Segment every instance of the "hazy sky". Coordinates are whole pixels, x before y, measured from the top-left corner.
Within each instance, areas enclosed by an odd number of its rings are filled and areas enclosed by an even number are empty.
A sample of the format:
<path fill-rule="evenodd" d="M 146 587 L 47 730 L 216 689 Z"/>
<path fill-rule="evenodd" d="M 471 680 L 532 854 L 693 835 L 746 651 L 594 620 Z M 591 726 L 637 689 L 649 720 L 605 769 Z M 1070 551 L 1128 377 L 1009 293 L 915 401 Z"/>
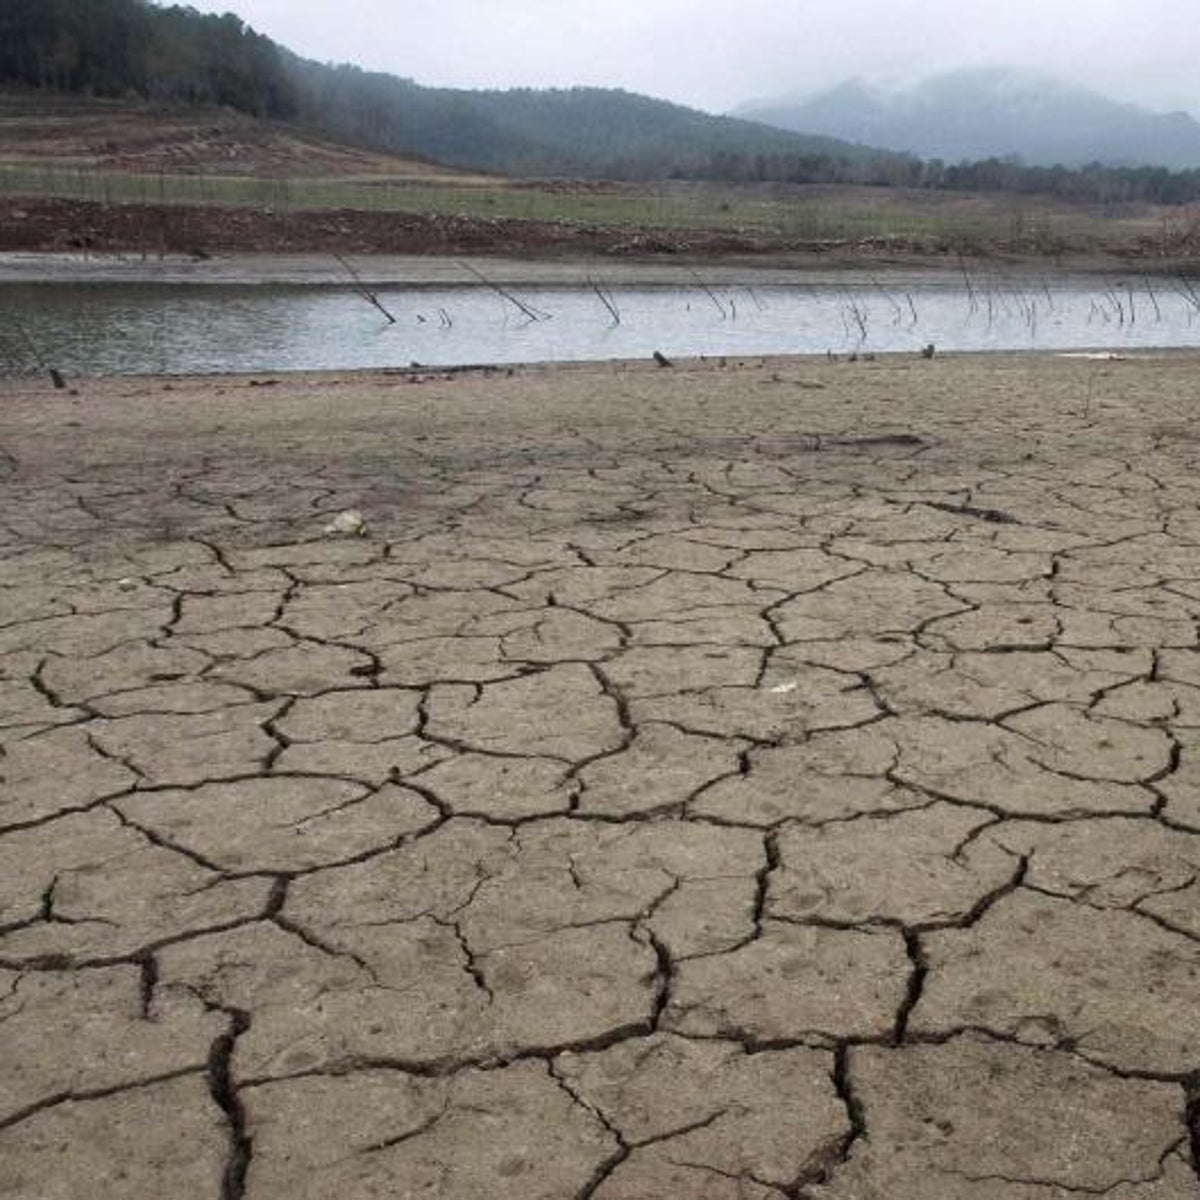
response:
<path fill-rule="evenodd" d="M 820 88 L 853 75 L 902 81 L 958 66 L 1015 65 L 1041 69 L 1156 108 L 1185 108 L 1200 117 L 1200 13 L 1195 0 L 190 0 L 203 11 L 234 11 L 251 25 L 307 57 L 389 71 L 432 85 L 475 87 L 594 85 L 617 86 L 721 112 L 749 99 Z"/>

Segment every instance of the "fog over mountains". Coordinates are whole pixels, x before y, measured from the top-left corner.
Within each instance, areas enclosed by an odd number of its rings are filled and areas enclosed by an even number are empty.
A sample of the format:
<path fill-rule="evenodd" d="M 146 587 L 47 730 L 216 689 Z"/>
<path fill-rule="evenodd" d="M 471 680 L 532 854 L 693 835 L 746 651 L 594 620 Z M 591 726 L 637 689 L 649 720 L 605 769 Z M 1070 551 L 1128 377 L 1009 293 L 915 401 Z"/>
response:
<path fill-rule="evenodd" d="M 935 76 L 903 89 L 891 89 L 854 79 L 815 94 L 752 102 L 739 108 L 736 115 L 795 131 L 830 136 L 950 162 L 1016 155 L 1029 164 L 1079 166 L 1093 162 L 1120 165 L 1159 165 L 1173 168 L 1200 167 L 1200 123 L 1184 112 L 1159 113 L 1111 99 L 1094 91 L 1040 74 L 1004 67 L 955 71 Z"/>

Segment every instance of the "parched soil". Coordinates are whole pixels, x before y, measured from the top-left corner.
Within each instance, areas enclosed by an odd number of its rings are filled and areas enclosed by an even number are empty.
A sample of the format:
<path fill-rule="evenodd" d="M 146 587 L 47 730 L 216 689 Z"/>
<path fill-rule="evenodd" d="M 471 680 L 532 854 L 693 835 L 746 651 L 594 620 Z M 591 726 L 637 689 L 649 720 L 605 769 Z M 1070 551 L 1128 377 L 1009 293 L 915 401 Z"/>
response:
<path fill-rule="evenodd" d="M 260 1200 L 425 1196 L 446 1200 L 1040 1200 L 1052 1196 L 1195 1200 L 1200 1129 L 1200 452 L 1196 355 L 1108 362 L 1026 355 L 585 367 L 472 373 L 82 381 L 69 393 L 24 380 L 0 382 L 0 1182 L 2 1196 L 237 1197 Z"/>
<path fill-rule="evenodd" d="M 936 237 L 881 236 L 802 240 L 764 231 L 598 224 L 576 219 L 537 219 L 348 209 L 276 211 L 271 205 L 233 208 L 203 205 L 118 203 L 0 196 L 0 252 L 80 252 L 97 255 L 183 255 L 200 259 L 221 254 L 489 255 L 514 258 L 609 257 L 649 260 L 740 260 L 748 265 L 830 265 L 874 267 L 954 267 L 965 247 L 956 240 Z M 972 260 L 994 260 L 1041 270 L 1131 270 L 1159 274 L 1195 274 L 1200 267 L 1200 230 L 1164 241 L 1156 237 L 1081 234 L 1054 243 L 1052 251 L 1040 242 L 970 242 L 965 251 Z"/>
<path fill-rule="evenodd" d="M 590 254 L 643 255 L 760 253 L 773 247 L 767 240 L 712 230 L 655 231 L 608 227 L 575 222 L 349 210 L 276 212 L 268 208 L 225 208 L 173 205 L 113 204 L 56 199 L 44 200 L 0 198 L 0 251 L 86 251 L 96 253 L 159 253 L 204 255 L 220 252 L 286 253 L 331 252 L 366 254 Z"/>

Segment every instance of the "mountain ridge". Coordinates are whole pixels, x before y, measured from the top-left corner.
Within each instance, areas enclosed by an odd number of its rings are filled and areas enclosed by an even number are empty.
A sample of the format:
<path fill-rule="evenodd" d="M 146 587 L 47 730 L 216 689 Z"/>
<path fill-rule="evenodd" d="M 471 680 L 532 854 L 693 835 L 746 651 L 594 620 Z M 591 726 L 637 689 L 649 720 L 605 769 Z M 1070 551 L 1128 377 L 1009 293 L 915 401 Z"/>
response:
<path fill-rule="evenodd" d="M 1003 66 L 964 69 L 936 74 L 907 87 L 890 89 L 859 79 L 850 79 L 802 98 L 796 94 L 740 105 L 736 115 L 785 128 L 871 143 L 889 151 L 954 162 L 1014 156 L 1031 165 L 1079 167 L 1095 162 L 1110 165 L 1185 168 L 1200 166 L 1200 123 L 1184 112 L 1157 112 L 1045 74 Z"/>

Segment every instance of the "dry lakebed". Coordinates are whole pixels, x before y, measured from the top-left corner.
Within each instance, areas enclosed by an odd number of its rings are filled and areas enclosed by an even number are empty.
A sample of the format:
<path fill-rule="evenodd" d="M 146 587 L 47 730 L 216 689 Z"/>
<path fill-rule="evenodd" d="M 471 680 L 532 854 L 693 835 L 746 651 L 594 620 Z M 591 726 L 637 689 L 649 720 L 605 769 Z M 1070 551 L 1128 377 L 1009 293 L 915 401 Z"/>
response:
<path fill-rule="evenodd" d="M 465 372 L 315 374 L 0 382 L 0 1196 L 34 1200 L 288 1200 L 367 1197 L 544 1200 L 1182 1200 L 1197 1197 L 1200 1091 L 1200 357 L 1171 352 L 1115 358 L 1012 354 L 610 363 Z"/>

